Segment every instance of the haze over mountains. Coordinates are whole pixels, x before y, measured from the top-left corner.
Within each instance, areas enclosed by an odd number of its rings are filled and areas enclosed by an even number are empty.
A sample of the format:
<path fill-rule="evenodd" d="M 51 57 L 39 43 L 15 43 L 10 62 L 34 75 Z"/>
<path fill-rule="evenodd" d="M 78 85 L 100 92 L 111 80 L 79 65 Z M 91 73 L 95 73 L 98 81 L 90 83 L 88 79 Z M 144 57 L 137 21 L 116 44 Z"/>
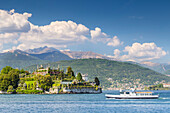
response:
<path fill-rule="evenodd" d="M 39 54 L 51 52 L 56 51 L 60 51 L 56 49 L 51 47 L 44 46 L 44 47 L 37 48 L 25 50 L 25 52 L 29 53 L 30 54 Z"/>
<path fill-rule="evenodd" d="M 144 67 L 146 67 L 158 72 L 168 75 L 170 75 L 170 64 L 165 64 L 155 63 L 147 61 L 148 62 L 144 61 L 146 62 L 141 62 L 140 65 Z"/>
<path fill-rule="evenodd" d="M 85 52 L 79 51 L 60 51 L 63 53 L 67 55 L 71 58 L 76 59 L 86 59 L 93 58 L 106 59 L 113 60 L 113 59 L 103 55 L 89 51 Z"/>
<path fill-rule="evenodd" d="M 8 65 L 13 67 L 14 68 L 21 68 L 26 67 L 31 65 L 40 64 L 44 64 L 50 62 L 54 62 L 64 60 L 81 59 L 97 58 L 102 59 L 115 60 L 117 60 L 100 54 L 89 51 L 88 52 L 76 51 L 60 51 L 54 48 L 49 47 L 45 46 L 45 47 L 36 48 L 27 50 L 26 51 L 16 50 L 12 50 L 4 53 L 0 53 L 0 69 Z M 145 62 L 138 63 L 132 62 L 133 63 L 146 67 L 158 72 L 169 75 L 170 73 L 170 65 L 166 64 L 162 64 L 145 61 Z"/>

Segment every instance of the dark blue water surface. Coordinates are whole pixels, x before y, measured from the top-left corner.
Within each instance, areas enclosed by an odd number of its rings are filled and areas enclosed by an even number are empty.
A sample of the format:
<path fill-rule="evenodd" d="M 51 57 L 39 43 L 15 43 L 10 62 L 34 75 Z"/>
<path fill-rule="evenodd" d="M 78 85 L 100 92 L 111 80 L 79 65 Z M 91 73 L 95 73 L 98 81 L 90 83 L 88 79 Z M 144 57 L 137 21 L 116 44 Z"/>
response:
<path fill-rule="evenodd" d="M 13 112 L 17 113 L 42 112 L 53 112 L 58 113 L 56 112 L 63 113 L 95 113 L 93 112 L 100 113 L 170 113 L 170 91 L 154 91 L 155 93 L 160 95 L 160 99 L 139 100 L 125 100 L 111 99 L 107 99 L 105 98 L 105 94 L 117 94 L 120 92 L 118 91 L 103 91 L 103 93 L 101 94 L 68 94 L 48 95 L 43 95 L 23 94 L 4 95 L 0 95 L 0 112 L 6 113 Z"/>

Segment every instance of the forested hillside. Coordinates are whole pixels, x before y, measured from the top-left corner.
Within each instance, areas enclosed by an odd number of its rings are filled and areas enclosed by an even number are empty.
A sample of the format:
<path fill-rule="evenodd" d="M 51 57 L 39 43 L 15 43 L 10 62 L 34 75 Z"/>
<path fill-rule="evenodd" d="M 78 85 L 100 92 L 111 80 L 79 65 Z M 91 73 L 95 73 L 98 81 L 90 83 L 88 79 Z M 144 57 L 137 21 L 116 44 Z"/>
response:
<path fill-rule="evenodd" d="M 100 80 L 101 81 L 101 85 L 108 87 L 110 87 L 111 84 L 109 80 L 108 79 L 110 78 L 115 81 L 117 80 L 121 82 L 122 80 L 126 80 L 127 84 L 129 82 L 133 83 L 135 79 L 140 79 L 140 81 L 138 82 L 145 84 L 150 85 L 148 84 L 153 84 L 157 81 L 161 81 L 164 80 L 168 82 L 169 80 L 170 82 L 170 77 L 168 77 L 164 75 L 154 71 L 147 68 L 142 67 L 135 64 L 125 62 L 113 61 L 108 60 L 104 59 L 76 59 L 78 60 L 61 61 L 53 63 L 46 64 L 42 65 L 45 67 L 49 66 L 52 68 L 57 68 L 59 64 L 60 68 L 66 69 L 65 68 L 70 65 L 75 72 L 75 73 L 78 72 L 85 74 L 87 73 L 89 75 L 89 79 L 92 80 L 97 76 Z M 34 66 L 30 66 L 24 69 L 29 70 L 35 70 L 37 66 L 35 64 Z"/>

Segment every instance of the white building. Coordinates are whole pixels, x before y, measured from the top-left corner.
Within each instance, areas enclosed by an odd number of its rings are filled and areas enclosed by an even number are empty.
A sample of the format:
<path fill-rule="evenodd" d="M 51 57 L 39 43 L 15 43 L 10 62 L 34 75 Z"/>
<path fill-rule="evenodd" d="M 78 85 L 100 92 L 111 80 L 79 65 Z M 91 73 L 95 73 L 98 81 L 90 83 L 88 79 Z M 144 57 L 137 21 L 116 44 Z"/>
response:
<path fill-rule="evenodd" d="M 170 84 L 163 84 L 163 87 L 170 87 Z"/>
<path fill-rule="evenodd" d="M 84 81 L 88 81 L 88 74 L 82 74 L 82 78 Z"/>

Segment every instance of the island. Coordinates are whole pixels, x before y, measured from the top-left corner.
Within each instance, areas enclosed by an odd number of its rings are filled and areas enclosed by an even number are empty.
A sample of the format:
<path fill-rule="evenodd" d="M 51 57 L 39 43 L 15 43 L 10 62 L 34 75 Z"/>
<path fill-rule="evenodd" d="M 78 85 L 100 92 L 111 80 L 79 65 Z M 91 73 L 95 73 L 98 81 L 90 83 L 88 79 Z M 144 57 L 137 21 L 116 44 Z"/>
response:
<path fill-rule="evenodd" d="M 102 93 L 102 89 L 100 86 L 100 82 L 98 78 L 96 77 L 95 76 L 94 81 L 89 81 L 88 78 L 88 74 L 76 73 L 76 75 L 70 66 L 67 67 L 66 73 L 58 67 L 57 69 L 52 69 L 49 67 L 44 68 L 41 64 L 41 66 L 36 68 L 38 69 L 31 73 L 23 69 L 19 70 L 20 69 L 13 69 L 12 67 L 8 66 L 4 67 L 1 71 L 0 78 L 0 94 L 95 94 Z"/>

